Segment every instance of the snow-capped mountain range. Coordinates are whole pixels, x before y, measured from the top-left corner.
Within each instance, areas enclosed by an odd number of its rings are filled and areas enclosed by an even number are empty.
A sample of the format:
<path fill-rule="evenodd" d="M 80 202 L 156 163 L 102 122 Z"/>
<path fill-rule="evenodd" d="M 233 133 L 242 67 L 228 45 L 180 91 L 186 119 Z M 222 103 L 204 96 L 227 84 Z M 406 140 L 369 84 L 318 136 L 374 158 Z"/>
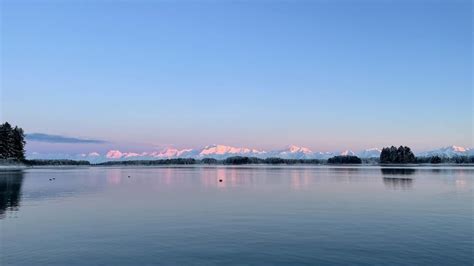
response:
<path fill-rule="evenodd" d="M 27 154 L 28 159 L 63 159 L 86 160 L 93 162 L 101 162 L 115 160 L 149 160 L 175 158 L 194 158 L 198 159 L 207 158 L 211 158 L 222 159 L 233 156 L 244 156 L 264 158 L 273 157 L 277 157 L 287 159 L 326 159 L 338 155 L 353 155 L 362 158 L 379 158 L 382 149 L 372 148 L 355 152 L 350 150 L 346 150 L 341 152 L 317 152 L 313 151 L 308 148 L 291 145 L 283 149 L 271 151 L 267 151 L 242 147 L 236 147 L 221 145 L 210 145 L 199 149 L 185 149 L 167 148 L 162 150 L 150 152 L 122 152 L 118 150 L 111 150 L 103 154 L 93 152 L 86 154 L 69 155 L 65 154 L 47 154 L 33 153 Z M 449 157 L 467 155 L 469 156 L 474 155 L 474 149 L 455 146 L 451 146 L 434 150 L 418 153 L 417 156 L 432 156 L 437 155 L 443 157 Z"/>
<path fill-rule="evenodd" d="M 444 157 L 448 157 L 448 158 L 456 156 L 474 156 L 474 148 L 466 148 L 458 146 L 454 146 L 445 147 L 434 150 L 424 152 L 417 154 L 417 156 L 426 157 L 437 156 Z"/>

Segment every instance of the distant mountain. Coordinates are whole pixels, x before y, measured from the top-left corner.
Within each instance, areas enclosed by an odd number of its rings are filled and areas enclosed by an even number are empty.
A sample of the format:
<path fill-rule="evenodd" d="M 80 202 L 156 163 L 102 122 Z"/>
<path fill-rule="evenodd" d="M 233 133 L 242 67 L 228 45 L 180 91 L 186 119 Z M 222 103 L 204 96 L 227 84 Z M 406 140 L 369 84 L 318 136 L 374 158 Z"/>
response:
<path fill-rule="evenodd" d="M 221 145 L 210 145 L 199 149 L 185 149 L 167 148 L 159 151 L 138 153 L 121 152 L 117 150 L 112 150 L 107 153 L 105 157 L 110 160 L 110 159 L 114 160 L 119 159 L 124 160 L 145 160 L 175 158 L 212 158 L 221 159 L 233 156 L 249 156 L 260 157 L 264 156 L 267 152 L 254 149 L 236 147 Z"/>
<path fill-rule="evenodd" d="M 313 158 L 316 159 L 328 159 L 337 155 L 337 153 L 333 152 L 314 152 L 313 154 Z"/>
<path fill-rule="evenodd" d="M 290 145 L 280 150 L 267 151 L 242 147 L 237 147 L 222 145 L 211 145 L 198 149 L 181 149 L 169 148 L 159 151 L 148 153 L 122 153 L 119 151 L 109 151 L 105 158 L 114 160 L 118 159 L 125 160 L 156 159 L 175 158 L 179 157 L 184 158 L 194 158 L 198 159 L 207 158 L 224 159 L 233 156 L 243 156 L 264 158 L 273 157 L 288 159 L 327 159 L 337 155 L 356 155 L 362 158 L 369 158 L 378 157 L 380 154 L 380 150 L 375 148 L 366 150 L 356 153 L 352 151 L 348 150 L 339 153 L 335 152 L 315 152 L 308 148 L 294 145 Z"/>
<path fill-rule="evenodd" d="M 474 154 L 474 149 L 472 148 L 466 148 L 458 146 L 451 146 L 423 152 L 419 153 L 418 152 L 417 156 L 422 157 L 427 157 L 436 156 L 445 157 L 449 158 L 457 156 L 473 156 Z"/>
<path fill-rule="evenodd" d="M 372 149 L 368 149 L 358 152 L 357 155 L 358 157 L 363 158 L 379 158 L 381 153 L 381 150 L 377 148 L 370 148 Z"/>
<path fill-rule="evenodd" d="M 236 147 L 221 145 L 210 145 L 212 146 L 207 146 L 200 150 L 197 157 L 205 158 L 206 157 L 219 158 L 223 158 L 231 156 L 246 156 L 261 157 L 266 155 L 266 152 L 261 150 L 245 148 Z"/>
<path fill-rule="evenodd" d="M 75 160 L 77 161 L 82 160 L 88 161 L 92 163 L 96 163 L 105 161 L 105 157 L 96 152 L 77 154 L 55 153 L 43 153 L 31 152 L 33 153 L 28 153 L 26 154 L 27 158 L 31 160 L 35 159 L 48 160 L 62 159 Z"/>
<path fill-rule="evenodd" d="M 327 159 L 339 155 L 347 156 L 348 155 L 357 156 L 361 158 L 379 158 L 381 150 L 377 148 L 373 148 L 355 152 L 350 150 L 346 150 L 341 152 L 315 152 L 308 148 L 294 145 L 290 145 L 280 150 L 268 151 L 261 150 L 243 147 L 237 147 L 222 145 L 210 145 L 197 149 L 177 149 L 172 147 L 152 152 L 124 152 L 117 150 L 111 150 L 102 155 L 96 152 L 84 154 L 77 154 L 73 155 L 60 153 L 49 154 L 31 153 L 27 154 L 27 159 L 60 159 L 87 160 L 93 163 L 115 160 L 150 160 L 174 158 L 193 158 L 197 159 L 208 158 L 223 159 L 233 156 L 243 156 L 264 158 L 273 157 L 277 157 L 287 159 Z M 451 146 L 434 150 L 418 153 L 417 156 L 424 156 L 428 157 L 436 155 L 443 157 L 448 157 L 468 155 L 474 156 L 474 149 L 455 146 Z"/>
<path fill-rule="evenodd" d="M 294 145 L 290 145 L 284 149 L 280 150 L 274 151 L 269 152 L 267 157 L 277 157 L 287 159 L 307 159 L 314 158 L 314 154 L 311 150 L 307 148 Z"/>
<path fill-rule="evenodd" d="M 183 149 L 179 150 L 174 148 L 168 148 L 166 149 L 158 152 L 154 152 L 146 154 L 145 155 L 151 158 L 178 158 L 176 157 L 187 158 L 194 157 L 200 152 L 194 149 Z"/>
<path fill-rule="evenodd" d="M 342 152 L 339 154 L 342 156 L 353 156 L 357 155 L 352 151 L 350 150 L 346 150 Z"/>

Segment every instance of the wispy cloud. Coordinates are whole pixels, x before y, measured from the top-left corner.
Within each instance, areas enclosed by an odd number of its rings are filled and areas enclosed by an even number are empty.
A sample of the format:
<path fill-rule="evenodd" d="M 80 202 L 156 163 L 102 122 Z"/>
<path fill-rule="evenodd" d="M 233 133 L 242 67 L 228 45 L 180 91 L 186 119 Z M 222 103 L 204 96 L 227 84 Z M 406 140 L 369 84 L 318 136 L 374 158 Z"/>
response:
<path fill-rule="evenodd" d="M 70 137 L 58 135 L 53 135 L 41 133 L 32 133 L 30 134 L 26 134 L 26 139 L 30 141 L 44 142 L 51 143 L 81 143 L 100 144 L 107 143 L 107 141 L 94 139 L 86 139 L 82 138 Z"/>

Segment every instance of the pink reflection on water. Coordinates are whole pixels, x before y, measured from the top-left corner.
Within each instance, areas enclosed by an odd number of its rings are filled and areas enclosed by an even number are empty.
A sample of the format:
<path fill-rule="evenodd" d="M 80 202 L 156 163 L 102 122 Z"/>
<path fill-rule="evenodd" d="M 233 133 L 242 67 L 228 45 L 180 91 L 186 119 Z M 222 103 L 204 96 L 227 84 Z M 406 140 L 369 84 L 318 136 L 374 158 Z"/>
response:
<path fill-rule="evenodd" d="M 122 170 L 120 169 L 107 169 L 106 174 L 106 176 L 107 184 L 112 185 L 117 185 L 121 183 L 122 174 Z"/>
<path fill-rule="evenodd" d="M 303 170 L 292 170 L 291 173 L 291 188 L 295 190 L 301 190 L 306 188 L 310 185 L 311 179 L 309 173 L 307 169 Z"/>
<path fill-rule="evenodd" d="M 201 170 L 202 172 L 200 180 L 202 185 L 205 187 L 216 187 L 221 189 L 253 184 L 255 175 L 262 170 L 254 169 L 247 169 L 235 167 L 210 167 L 208 168 L 202 168 Z"/>

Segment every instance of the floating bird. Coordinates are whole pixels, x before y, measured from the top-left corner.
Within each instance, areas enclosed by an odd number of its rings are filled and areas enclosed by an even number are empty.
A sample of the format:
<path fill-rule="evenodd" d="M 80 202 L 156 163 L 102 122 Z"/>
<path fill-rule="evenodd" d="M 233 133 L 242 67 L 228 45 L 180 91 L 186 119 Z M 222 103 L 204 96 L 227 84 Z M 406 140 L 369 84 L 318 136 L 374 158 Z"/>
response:
<path fill-rule="evenodd" d="M 130 178 L 130 176 L 127 177 Z"/>
<path fill-rule="evenodd" d="M 49 180 L 50 181 L 52 181 L 51 177 Z"/>
<path fill-rule="evenodd" d="M 223 179 L 219 179 L 219 182 L 223 182 Z"/>
<path fill-rule="evenodd" d="M 55 180 L 55 178 L 51 178 L 54 180 Z"/>

